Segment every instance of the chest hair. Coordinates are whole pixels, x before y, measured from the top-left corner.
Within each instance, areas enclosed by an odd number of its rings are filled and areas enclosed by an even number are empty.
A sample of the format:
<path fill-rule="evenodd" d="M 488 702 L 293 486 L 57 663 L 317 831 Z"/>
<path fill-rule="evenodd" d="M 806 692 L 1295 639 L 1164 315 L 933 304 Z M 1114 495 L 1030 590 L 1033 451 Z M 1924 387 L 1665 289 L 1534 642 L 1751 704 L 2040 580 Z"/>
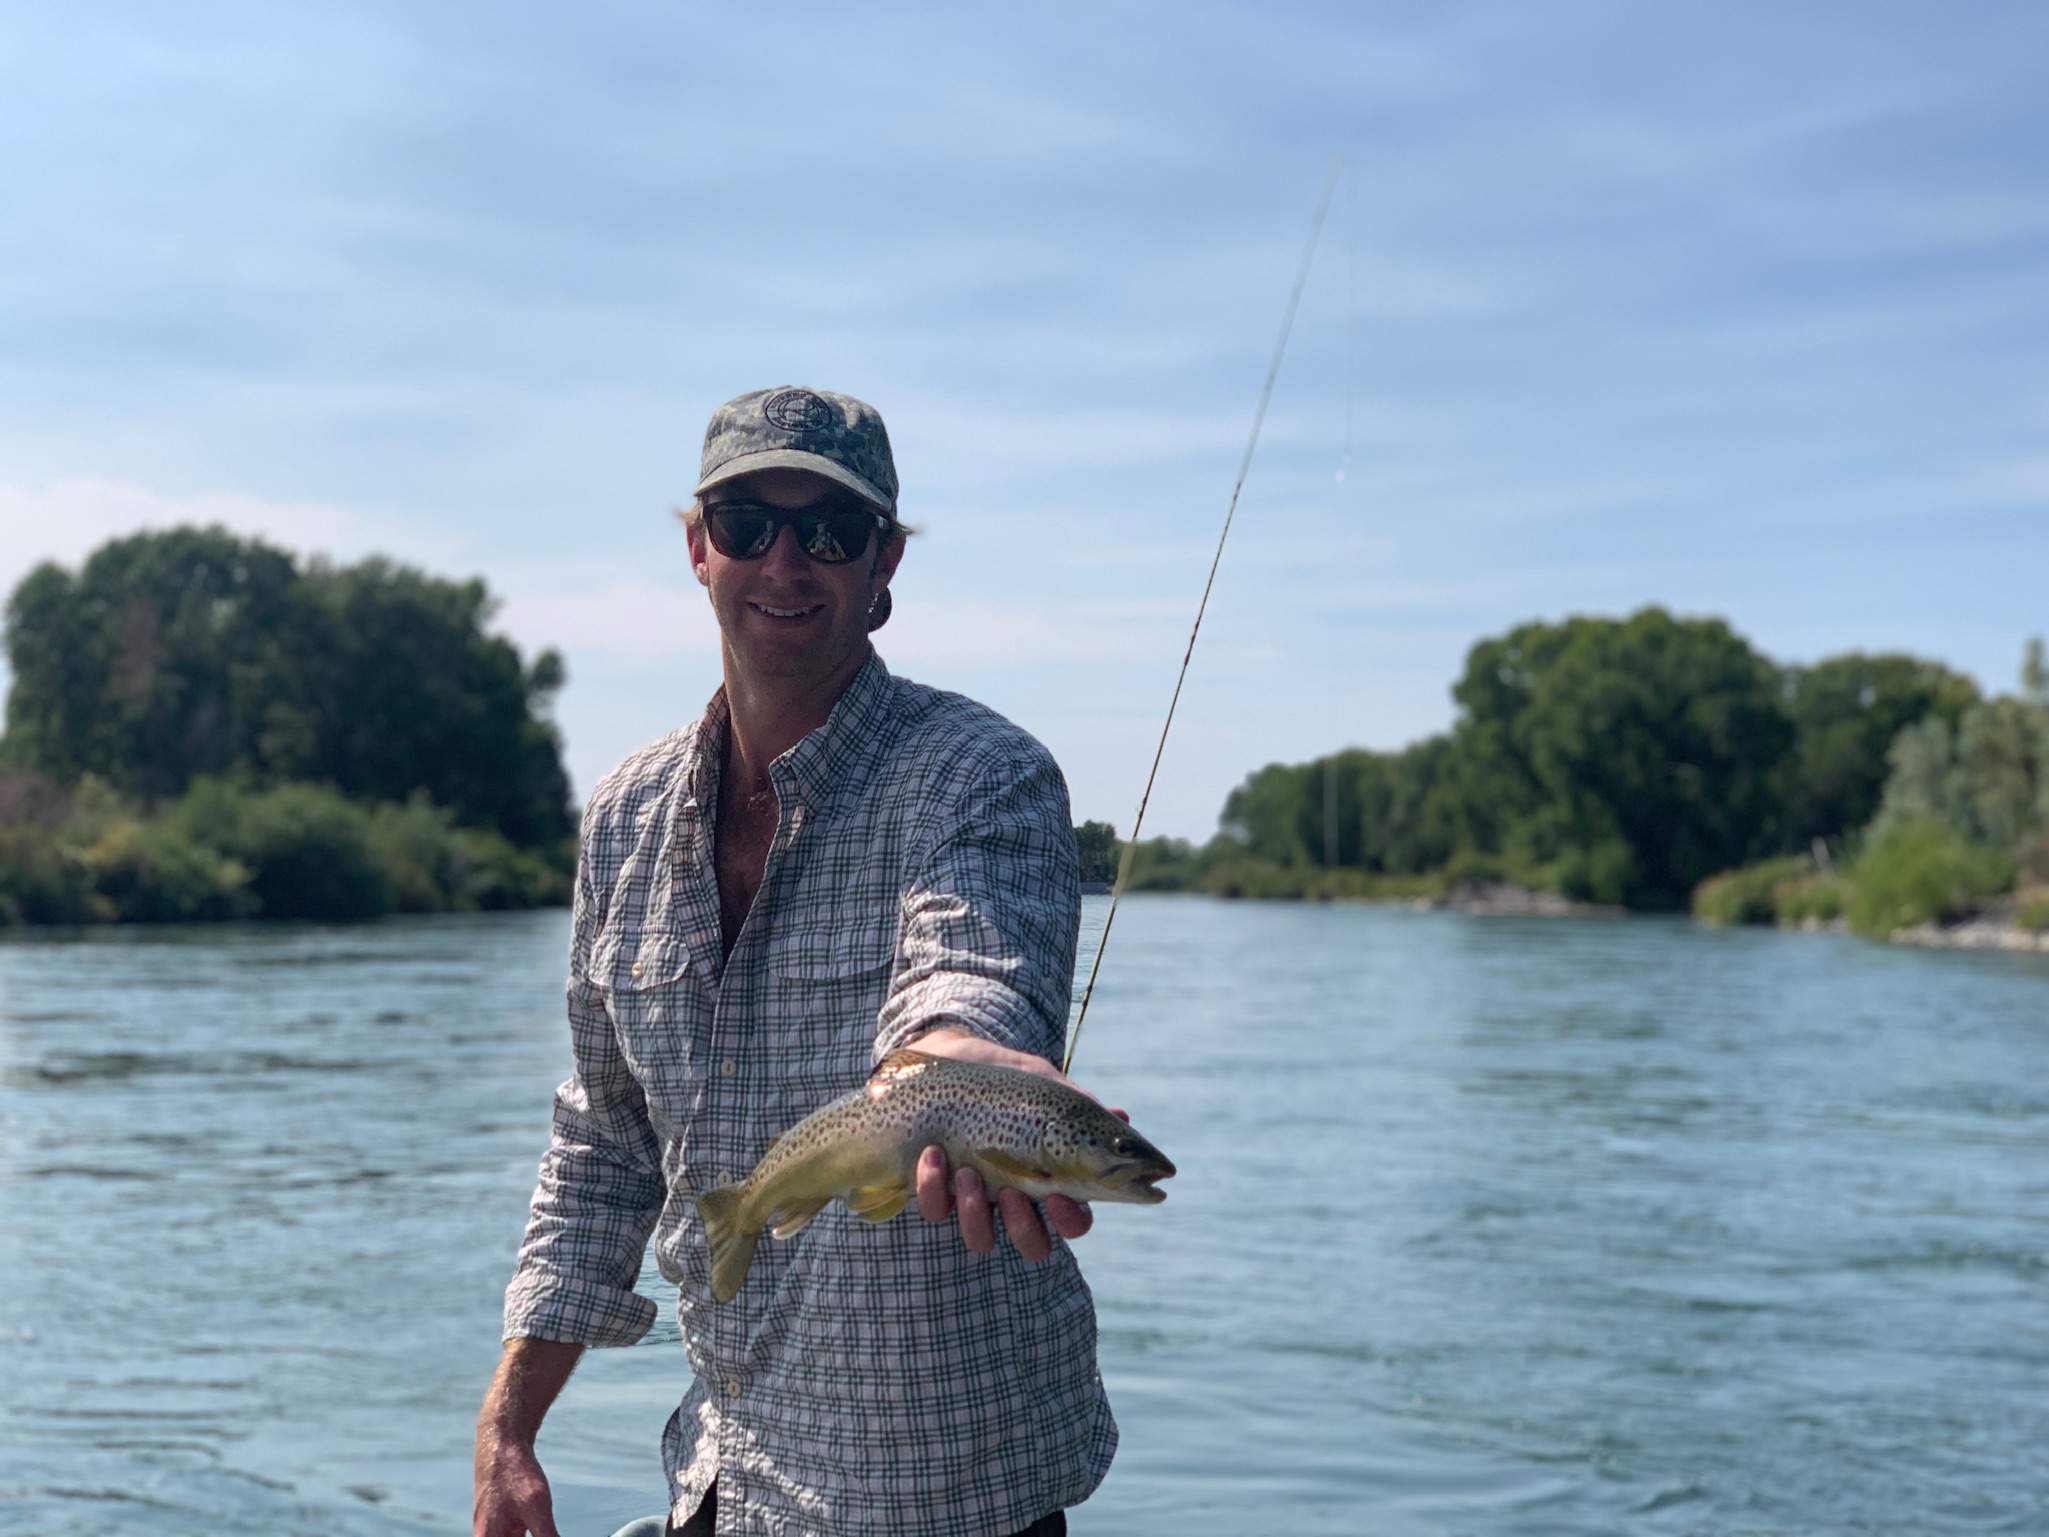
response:
<path fill-rule="evenodd" d="M 753 785 L 743 784 L 730 772 L 722 777 L 714 846 L 714 862 L 719 895 L 723 951 L 729 956 L 757 894 L 779 821 L 779 804 L 771 784 L 765 780 Z"/>

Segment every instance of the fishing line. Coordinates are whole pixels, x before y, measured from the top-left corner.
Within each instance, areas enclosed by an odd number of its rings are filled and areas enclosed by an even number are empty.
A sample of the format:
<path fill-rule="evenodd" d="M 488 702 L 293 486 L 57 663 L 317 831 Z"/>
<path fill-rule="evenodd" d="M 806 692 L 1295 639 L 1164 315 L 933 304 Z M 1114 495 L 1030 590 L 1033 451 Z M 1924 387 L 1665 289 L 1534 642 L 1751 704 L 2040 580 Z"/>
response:
<path fill-rule="evenodd" d="M 1345 394 L 1341 458 L 1335 479 L 1338 484 L 1344 484 L 1351 463 L 1353 442 L 1354 401 L 1357 373 L 1358 341 L 1358 298 L 1359 237 L 1356 178 L 1348 174 L 1345 179 L 1346 203 L 1344 222 L 1346 233 L 1346 329 Z"/>
<path fill-rule="evenodd" d="M 1070 1071 L 1122 894 L 1130 872 L 1144 818 L 1228 536 L 1257 445 L 1274 386 L 1279 373 L 1328 209 L 1344 164 L 1341 159 L 1333 160 L 1317 203 L 1310 230 L 1284 312 L 1277 341 L 1260 394 L 1219 537 L 1141 799 L 1128 837 L 1123 847 L 1105 921 L 1061 1065 L 1063 1072 Z"/>

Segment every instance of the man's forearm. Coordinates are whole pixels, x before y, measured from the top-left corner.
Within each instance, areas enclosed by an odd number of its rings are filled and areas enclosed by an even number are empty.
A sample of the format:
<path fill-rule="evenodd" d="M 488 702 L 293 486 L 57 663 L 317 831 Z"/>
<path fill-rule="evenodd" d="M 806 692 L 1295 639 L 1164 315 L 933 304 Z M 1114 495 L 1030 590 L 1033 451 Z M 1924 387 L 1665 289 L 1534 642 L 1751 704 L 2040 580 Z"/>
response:
<path fill-rule="evenodd" d="M 552 1515 L 552 1496 L 534 1451 L 534 1440 L 547 1411 L 570 1376 L 585 1346 L 578 1344 L 527 1338 L 509 1340 L 479 1416 L 475 1458 L 475 1501 L 472 1537 L 560 1537 Z"/>
<path fill-rule="evenodd" d="M 508 1341 L 479 1415 L 478 1432 L 480 1461 L 487 1442 L 507 1442 L 531 1448 L 546 1414 L 568 1380 L 585 1347 L 576 1343 L 517 1337 Z"/>

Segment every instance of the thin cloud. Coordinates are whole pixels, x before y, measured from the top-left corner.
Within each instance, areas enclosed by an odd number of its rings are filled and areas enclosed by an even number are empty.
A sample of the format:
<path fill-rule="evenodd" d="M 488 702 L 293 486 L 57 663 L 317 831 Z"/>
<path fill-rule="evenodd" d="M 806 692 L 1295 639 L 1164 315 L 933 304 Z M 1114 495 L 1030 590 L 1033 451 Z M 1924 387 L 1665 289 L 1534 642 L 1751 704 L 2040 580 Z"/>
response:
<path fill-rule="evenodd" d="M 49 560 L 73 567 L 106 541 L 141 532 L 183 526 L 217 526 L 302 554 L 320 554 L 347 561 L 376 552 L 442 568 L 452 561 L 459 543 L 429 527 L 329 503 L 276 501 L 234 492 L 212 491 L 183 496 L 104 477 L 80 476 L 39 486 L 0 482 L 0 588 L 9 591 L 34 567 Z"/>

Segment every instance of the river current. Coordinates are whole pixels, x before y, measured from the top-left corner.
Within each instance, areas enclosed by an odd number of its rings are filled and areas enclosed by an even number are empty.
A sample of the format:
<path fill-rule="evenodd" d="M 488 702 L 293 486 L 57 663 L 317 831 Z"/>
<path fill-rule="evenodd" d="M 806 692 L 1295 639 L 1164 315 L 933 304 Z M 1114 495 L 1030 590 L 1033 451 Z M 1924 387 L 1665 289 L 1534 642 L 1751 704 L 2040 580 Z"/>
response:
<path fill-rule="evenodd" d="M 2049 959 L 1905 951 L 1835 936 L 1703 931 L 1679 922 L 1476 919 L 1384 909 L 1135 898 L 1122 912 L 1076 1070 L 1178 1160 L 1165 1206 L 1105 1209 L 1080 1251 L 1101 1312 L 1103 1368 L 1124 1441 L 1104 1488 L 1071 1516 L 1077 1535 L 2044 1532 L 2049 1520 Z M 418 1535 L 467 1532 L 470 1422 L 496 1355 L 498 1310 L 567 1046 L 559 1007 L 567 915 L 542 913 L 323 928 L 267 926 L 0 937 L 0 1533 Z M 596 1537 L 660 1504 L 657 1437 L 686 1369 L 671 1325 L 636 1349 L 592 1353 L 542 1437 L 565 1537 Z"/>

